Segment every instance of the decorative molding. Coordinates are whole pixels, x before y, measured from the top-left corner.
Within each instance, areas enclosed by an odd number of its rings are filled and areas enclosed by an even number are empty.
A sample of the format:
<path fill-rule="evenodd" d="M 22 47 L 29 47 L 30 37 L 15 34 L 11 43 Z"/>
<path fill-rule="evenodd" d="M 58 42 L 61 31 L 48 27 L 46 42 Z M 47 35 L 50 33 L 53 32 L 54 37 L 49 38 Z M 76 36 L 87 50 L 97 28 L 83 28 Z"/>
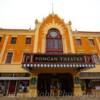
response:
<path fill-rule="evenodd" d="M 44 53 L 45 51 L 46 46 L 45 48 L 46 44 L 46 36 L 48 32 L 49 29 L 54 28 L 58 29 L 59 30 L 61 35 L 62 35 L 63 49 L 64 54 L 65 53 L 68 53 L 66 41 L 66 39 L 64 35 L 65 35 L 64 32 L 65 34 L 63 27 L 60 25 L 56 23 L 53 23 L 53 26 L 52 23 L 51 23 L 47 25 L 46 25 L 43 31 L 44 31 L 43 34 L 44 32 L 43 38 L 45 39 L 42 39 L 42 50 L 41 48 L 42 51 L 40 52 Z"/>
<path fill-rule="evenodd" d="M 40 23 L 39 25 L 38 23 L 37 28 L 35 32 L 34 39 L 34 46 L 33 53 L 37 53 L 38 51 L 38 43 L 39 35 L 38 37 L 39 33 Z"/>
<path fill-rule="evenodd" d="M 100 34 L 81 34 L 73 33 L 72 35 L 76 37 L 85 37 L 89 38 L 94 37 L 92 38 L 96 37 L 100 37 Z"/>
<path fill-rule="evenodd" d="M 70 40 L 71 52 L 74 53 L 75 53 L 75 49 L 73 41 L 72 31 L 70 29 L 69 34 Z"/>
<path fill-rule="evenodd" d="M 97 37 L 96 40 L 99 51 L 100 53 L 100 42 Z"/>

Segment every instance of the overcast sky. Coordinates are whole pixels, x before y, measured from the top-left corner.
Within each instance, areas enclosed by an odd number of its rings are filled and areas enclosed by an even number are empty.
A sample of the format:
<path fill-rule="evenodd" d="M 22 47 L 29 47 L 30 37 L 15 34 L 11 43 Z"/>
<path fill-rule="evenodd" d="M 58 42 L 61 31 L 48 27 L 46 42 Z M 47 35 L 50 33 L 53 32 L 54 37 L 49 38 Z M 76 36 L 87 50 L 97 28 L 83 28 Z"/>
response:
<path fill-rule="evenodd" d="M 27 29 L 31 27 L 33 30 L 34 28 L 34 22 L 36 18 L 40 21 L 47 16 L 52 12 L 52 0 L 0 0 L 0 28 L 13 28 Z M 54 13 L 55 13 L 63 19 L 64 19 L 65 22 L 68 22 L 70 19 L 72 22 L 72 24 L 73 30 L 78 29 L 76 30 L 87 31 L 100 31 L 100 0 L 53 0 L 53 5 Z"/>

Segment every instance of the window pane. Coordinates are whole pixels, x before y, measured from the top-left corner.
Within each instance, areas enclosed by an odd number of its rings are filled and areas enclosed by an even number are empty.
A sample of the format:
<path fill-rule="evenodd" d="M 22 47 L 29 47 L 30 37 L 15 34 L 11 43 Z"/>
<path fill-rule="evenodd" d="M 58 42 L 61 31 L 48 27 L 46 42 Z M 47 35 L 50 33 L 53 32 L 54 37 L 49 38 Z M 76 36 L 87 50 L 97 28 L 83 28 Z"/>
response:
<path fill-rule="evenodd" d="M 53 43 L 54 45 L 53 40 L 54 39 L 48 39 L 47 44 L 48 45 L 47 49 L 53 49 L 54 48 Z"/>
<path fill-rule="evenodd" d="M 58 43 L 58 48 L 61 49 L 62 49 L 62 40 L 59 40 Z"/>
<path fill-rule="evenodd" d="M 47 39 L 46 44 L 46 49 L 50 49 L 55 51 L 56 50 L 61 50 L 62 48 L 62 40 L 58 39 Z"/>
<path fill-rule="evenodd" d="M 94 62 L 97 64 L 99 64 L 100 62 L 99 56 L 96 54 L 94 54 L 93 57 Z"/>
<path fill-rule="evenodd" d="M 52 38 L 50 41 L 50 49 L 53 49 L 54 47 L 54 42 Z"/>
<path fill-rule="evenodd" d="M 46 46 L 46 48 L 50 48 L 50 44 L 49 41 L 51 40 L 47 39 Z"/>
<path fill-rule="evenodd" d="M 49 49 L 50 49 L 52 44 L 50 43 L 52 43 L 50 39 L 47 39 L 46 45 L 47 44 L 46 48 Z"/>
<path fill-rule="evenodd" d="M 89 39 L 89 44 L 90 46 L 94 46 L 95 44 L 93 39 Z"/>
<path fill-rule="evenodd" d="M 58 44 L 58 39 L 55 39 L 54 42 L 54 48 L 57 49 L 58 49 L 59 43 Z"/>
<path fill-rule="evenodd" d="M 76 43 L 77 45 L 81 45 L 81 39 L 76 39 Z"/>
<path fill-rule="evenodd" d="M 22 80 L 24 81 L 20 81 L 19 84 L 18 92 L 23 93 L 28 92 L 29 81 L 25 80 L 26 81 Z"/>
<path fill-rule="evenodd" d="M 46 49 L 47 48 L 51 47 L 49 45 L 49 39 L 47 39 L 46 45 Z"/>
<path fill-rule="evenodd" d="M 63 49 L 62 42 L 62 38 L 60 34 L 59 30 L 53 28 L 49 30 L 47 35 L 46 38 L 46 48 L 47 52 L 51 53 L 49 52 L 53 53 L 57 53 L 58 55 L 58 52 L 63 52 L 62 49 L 63 51 L 62 47 Z"/>
<path fill-rule="evenodd" d="M 6 63 L 11 63 L 12 58 L 13 54 L 12 52 L 8 52 L 6 60 Z"/>
<path fill-rule="evenodd" d="M 11 44 L 16 44 L 16 37 L 12 37 L 11 42 Z"/>
<path fill-rule="evenodd" d="M 28 37 L 26 39 L 26 44 L 31 44 L 31 39 L 32 38 Z"/>

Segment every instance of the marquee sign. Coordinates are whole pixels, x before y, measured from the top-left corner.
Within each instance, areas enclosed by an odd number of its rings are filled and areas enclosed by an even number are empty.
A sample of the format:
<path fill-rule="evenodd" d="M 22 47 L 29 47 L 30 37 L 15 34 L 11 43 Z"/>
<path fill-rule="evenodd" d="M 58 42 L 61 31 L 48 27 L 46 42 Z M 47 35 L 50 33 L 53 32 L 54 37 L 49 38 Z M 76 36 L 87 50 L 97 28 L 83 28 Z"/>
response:
<path fill-rule="evenodd" d="M 76 68 L 95 67 L 94 61 L 93 60 L 92 55 L 84 54 L 86 55 L 82 54 L 57 54 L 59 55 L 53 54 L 36 54 L 26 53 L 28 54 L 24 54 L 23 59 L 22 66 L 25 68 L 35 68 L 39 67 L 37 68 L 44 67 L 52 67 L 50 68 L 55 67 L 71 67 Z"/>
<path fill-rule="evenodd" d="M 34 54 L 33 57 L 33 62 L 43 62 L 41 63 L 45 62 L 52 63 L 57 63 L 55 62 L 59 63 L 57 62 L 61 63 L 72 62 L 80 62 L 84 61 L 84 56 L 82 55 L 77 55 L 79 56 L 75 55 L 45 55 L 41 54 L 41 55 Z"/>

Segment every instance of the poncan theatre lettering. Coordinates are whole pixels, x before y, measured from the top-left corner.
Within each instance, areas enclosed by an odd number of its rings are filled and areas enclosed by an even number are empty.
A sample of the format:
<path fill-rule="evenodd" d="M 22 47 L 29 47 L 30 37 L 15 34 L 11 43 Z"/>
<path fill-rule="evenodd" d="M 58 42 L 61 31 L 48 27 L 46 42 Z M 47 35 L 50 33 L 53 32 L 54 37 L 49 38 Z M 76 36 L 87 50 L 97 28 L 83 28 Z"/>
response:
<path fill-rule="evenodd" d="M 78 56 L 74 55 L 73 56 L 63 55 L 34 55 L 33 57 L 33 61 L 36 62 L 79 62 L 84 60 L 84 56 L 82 55 Z"/>

